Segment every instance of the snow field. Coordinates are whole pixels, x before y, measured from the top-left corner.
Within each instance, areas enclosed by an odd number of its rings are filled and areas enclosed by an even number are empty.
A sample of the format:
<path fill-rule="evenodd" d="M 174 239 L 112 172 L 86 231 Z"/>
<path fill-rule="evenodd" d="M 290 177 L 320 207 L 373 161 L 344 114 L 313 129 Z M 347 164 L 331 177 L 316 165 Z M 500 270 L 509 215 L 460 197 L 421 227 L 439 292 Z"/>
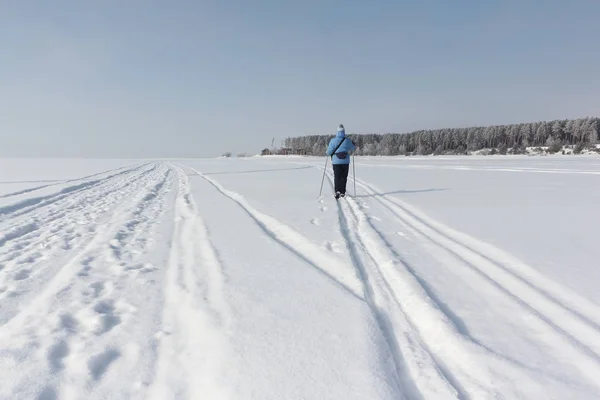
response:
<path fill-rule="evenodd" d="M 427 399 L 431 398 L 600 399 L 600 304 L 588 287 L 595 272 L 589 232 L 596 218 L 572 218 L 569 227 L 541 224 L 529 205 L 542 204 L 549 209 L 563 209 L 576 197 L 582 200 L 569 211 L 589 214 L 598 193 L 595 185 L 600 166 L 595 158 L 566 159 L 514 157 L 492 160 L 449 157 L 413 159 L 357 157 L 357 197 L 353 196 L 352 175 L 349 179 L 349 198 L 333 200 L 331 167 L 327 167 L 323 198 L 317 198 L 324 159 L 307 157 L 260 159 L 101 161 L 8 161 L 16 176 L 3 175 L 0 185 L 0 398 L 68 399 L 123 398 L 131 399 L 214 398 Z M 519 235 L 508 214 L 531 222 L 523 230 L 542 229 L 526 249 L 512 238 Z M 575 236 L 577 247 L 548 247 L 543 255 L 535 244 L 549 238 L 566 243 Z M 504 216 L 479 226 L 484 212 Z M 551 258 L 572 260 L 557 270 Z M 73 163 L 82 165 L 80 178 L 72 174 Z"/>

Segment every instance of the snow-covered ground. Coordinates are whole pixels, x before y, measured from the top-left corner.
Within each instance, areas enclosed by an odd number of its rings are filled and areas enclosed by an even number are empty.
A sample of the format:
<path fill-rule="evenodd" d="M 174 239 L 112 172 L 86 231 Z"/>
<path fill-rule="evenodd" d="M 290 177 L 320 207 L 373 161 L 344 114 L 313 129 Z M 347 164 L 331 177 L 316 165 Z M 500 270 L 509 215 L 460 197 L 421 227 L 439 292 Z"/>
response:
<path fill-rule="evenodd" d="M 328 165 L 322 197 L 318 198 L 325 158 L 295 157 L 195 160 L 0 160 L 0 399 L 448 399 L 600 399 L 600 265 L 597 249 L 600 195 L 600 156 L 509 157 L 357 157 L 355 194 L 352 175 L 349 180 L 350 197 L 336 202 L 332 196 L 332 176 Z"/>

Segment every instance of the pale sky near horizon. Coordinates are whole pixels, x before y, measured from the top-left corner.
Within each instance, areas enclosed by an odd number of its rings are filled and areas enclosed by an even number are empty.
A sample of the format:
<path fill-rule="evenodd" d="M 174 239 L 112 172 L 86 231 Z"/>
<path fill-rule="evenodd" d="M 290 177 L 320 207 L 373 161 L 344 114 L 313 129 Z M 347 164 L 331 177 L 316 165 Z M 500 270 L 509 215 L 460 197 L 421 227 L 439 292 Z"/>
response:
<path fill-rule="evenodd" d="M 310 134 L 333 134 L 339 122 L 350 132 L 407 132 L 419 129 L 514 123 L 600 115 L 600 2 L 595 0 L 418 1 L 385 0 L 375 1 L 310 0 L 300 1 L 248 0 L 180 1 L 51 1 L 6 0 L 0 3 L 0 156 L 153 157 L 214 157 L 226 151 L 256 153 L 286 137 Z"/>

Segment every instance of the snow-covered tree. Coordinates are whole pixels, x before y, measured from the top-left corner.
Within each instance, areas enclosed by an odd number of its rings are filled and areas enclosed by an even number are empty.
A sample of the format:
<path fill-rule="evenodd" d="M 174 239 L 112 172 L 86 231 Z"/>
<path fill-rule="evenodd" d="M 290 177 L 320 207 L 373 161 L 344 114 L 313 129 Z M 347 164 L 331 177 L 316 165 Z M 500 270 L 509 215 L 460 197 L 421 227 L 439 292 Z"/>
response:
<path fill-rule="evenodd" d="M 447 153 L 464 154 L 467 150 L 474 151 L 487 148 L 516 151 L 520 151 L 524 146 L 537 146 L 552 145 L 556 146 L 560 143 L 576 144 L 580 142 L 587 144 L 598 142 L 600 133 L 600 118 L 583 118 L 575 120 L 565 120 L 541 121 L 509 125 L 498 125 L 483 127 L 454 128 L 430 130 L 422 130 L 409 133 L 363 134 L 353 134 L 349 135 L 360 149 L 358 155 L 377 155 L 420 154 Z M 313 155 L 323 155 L 326 147 L 333 135 L 312 135 L 283 139 L 284 146 L 296 150 L 301 150 Z"/>

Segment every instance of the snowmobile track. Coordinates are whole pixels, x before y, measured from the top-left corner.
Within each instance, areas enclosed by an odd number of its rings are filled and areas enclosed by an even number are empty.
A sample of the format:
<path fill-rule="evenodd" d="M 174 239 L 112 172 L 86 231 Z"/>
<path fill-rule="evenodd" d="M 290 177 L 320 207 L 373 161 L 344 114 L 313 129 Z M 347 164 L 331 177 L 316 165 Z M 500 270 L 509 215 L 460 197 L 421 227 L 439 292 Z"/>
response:
<path fill-rule="evenodd" d="M 19 354 L 33 345 L 40 350 L 26 355 L 32 359 L 25 369 L 10 369 L 9 374 L 15 374 L 14 379 L 6 378 L 11 384 L 0 389 L 0 397 L 14 393 L 36 397 L 30 390 L 41 383 L 44 387 L 39 396 L 47 395 L 59 398 L 79 398 L 88 396 L 82 391 L 91 391 L 100 398 L 106 398 L 113 391 L 136 391 L 135 385 L 149 380 L 147 365 L 152 365 L 152 348 L 143 349 L 121 337 L 124 327 L 126 332 L 133 332 L 142 327 L 152 329 L 152 306 L 157 300 L 138 299 L 132 289 L 141 275 L 159 273 L 153 266 L 143 262 L 143 257 L 152 252 L 153 241 L 162 216 L 165 212 L 167 195 L 170 190 L 172 173 L 165 163 L 143 165 L 126 177 L 109 179 L 94 192 L 86 194 L 87 200 L 77 209 L 63 214 L 62 219 L 77 219 L 86 215 L 91 219 L 85 224 L 74 224 L 73 229 L 86 238 L 73 243 L 72 247 L 60 250 L 49 260 L 39 260 L 37 268 L 43 271 L 52 270 L 51 263 L 60 266 L 57 273 L 40 280 L 45 283 L 42 289 L 31 293 L 36 297 L 16 298 L 21 304 L 12 317 L 0 327 L 0 342 L 9 344 L 2 349 L 8 354 Z M 40 224 L 41 235 L 54 235 L 45 224 Z M 35 382 L 45 367 L 49 370 L 44 376 L 45 382 Z M 130 378 L 108 385 L 118 375 L 126 375 Z M 93 224 L 96 228 L 87 233 L 87 224 Z M 62 206 L 68 207 L 72 202 L 62 202 Z M 150 291 L 152 286 L 148 283 L 145 290 Z"/>
<path fill-rule="evenodd" d="M 162 320 L 162 327 L 158 337 L 158 358 L 155 372 L 156 376 L 149 390 L 152 398 L 161 399 L 177 397 L 193 398 L 195 394 L 208 392 L 226 397 L 228 389 L 219 383 L 219 377 L 225 375 L 226 371 L 222 370 L 222 362 L 228 349 L 227 337 L 231 319 L 231 312 L 223 294 L 223 267 L 209 238 L 207 228 L 200 216 L 194 202 L 188 177 L 180 168 L 174 166 L 178 179 L 178 191 L 175 203 L 174 227 L 164 289 L 165 299 Z"/>

